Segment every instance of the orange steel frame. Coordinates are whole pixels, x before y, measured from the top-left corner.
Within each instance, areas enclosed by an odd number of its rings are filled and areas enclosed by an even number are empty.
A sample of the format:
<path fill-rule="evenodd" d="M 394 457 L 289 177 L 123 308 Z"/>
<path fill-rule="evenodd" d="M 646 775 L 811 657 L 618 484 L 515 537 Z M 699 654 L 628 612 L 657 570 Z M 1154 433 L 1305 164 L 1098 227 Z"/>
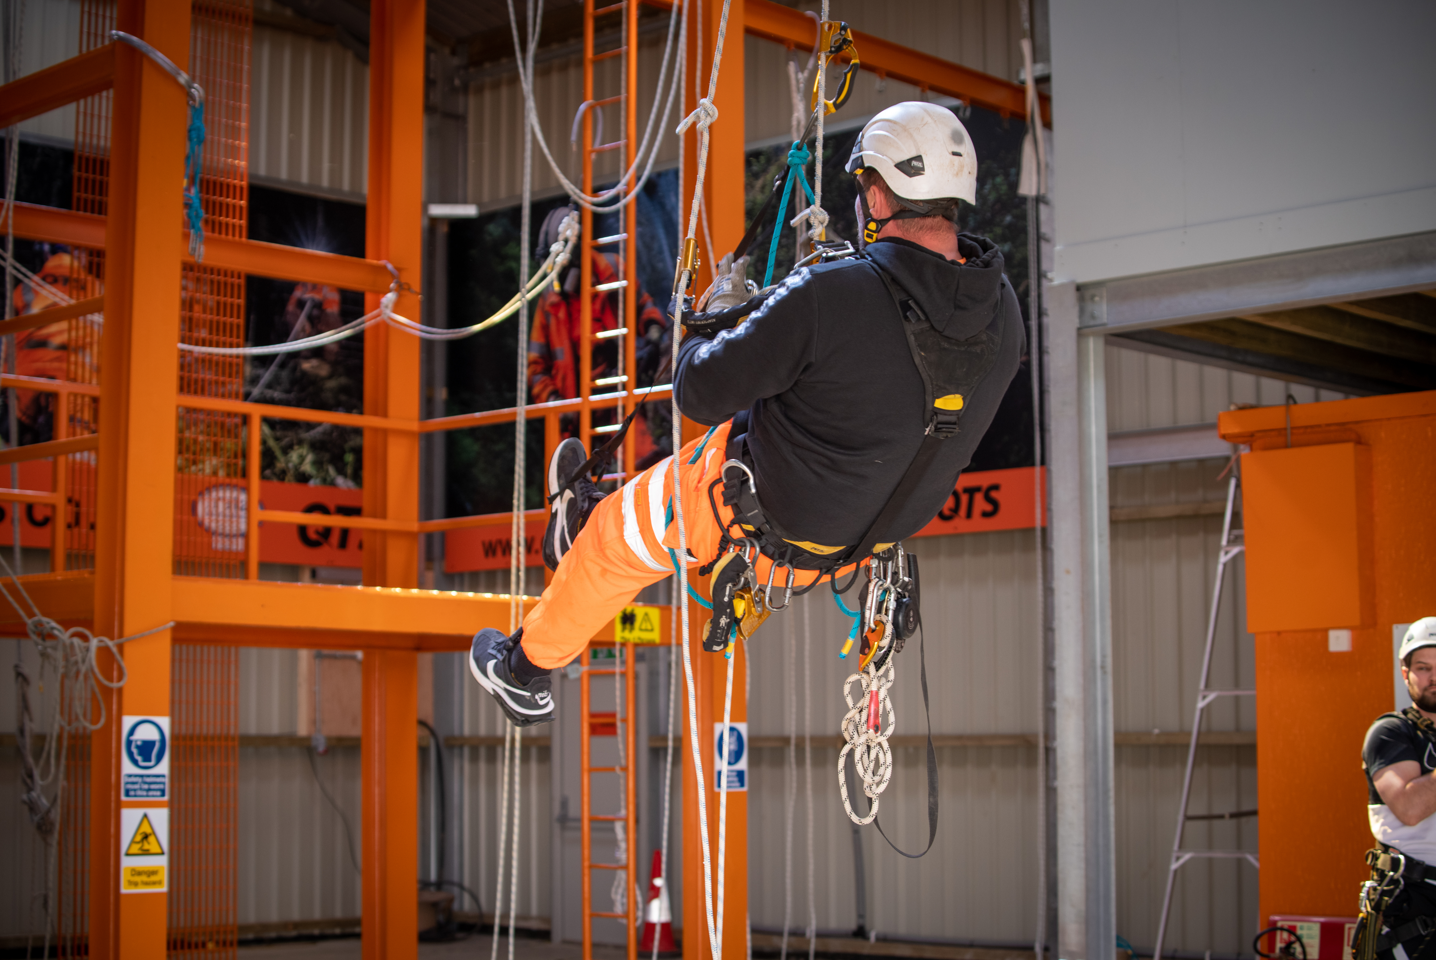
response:
<path fill-rule="evenodd" d="M 61 411 L 72 396 L 101 398 L 99 435 L 66 437 L 66 417 L 56 417 L 55 440 L 0 453 L 0 464 L 53 457 L 53 491 L 0 490 L 0 500 L 62 506 L 69 493 L 65 454 L 99 450 L 96 569 L 66 571 L 62 536 L 52 548 L 51 573 L 25 577 L 27 589 L 48 615 L 116 638 L 173 622 L 173 626 L 124 645 L 129 682 L 103 695 L 109 721 L 89 742 L 89 779 L 96 786 L 118 782 L 122 714 L 169 715 L 174 643 L 363 650 L 363 952 L 366 960 L 417 956 L 417 850 L 411 834 L 417 818 L 417 653 L 465 649 L 476 628 L 507 623 L 508 597 L 416 589 L 420 534 L 510 522 L 507 514 L 421 521 L 418 512 L 419 434 L 513 422 L 516 409 L 419 420 L 419 342 L 378 325 L 365 334 L 365 414 L 348 415 L 177 393 L 181 301 L 181 265 L 193 262 L 178 228 L 187 117 L 184 96 L 172 79 L 131 47 L 109 44 L 0 88 L 0 128 L 110 88 L 114 90 L 107 216 L 17 204 L 14 231 L 27 238 L 106 250 L 105 293 L 62 311 L 77 315 L 103 307 L 102 386 L 5 375 L 0 385 L 55 393 Z M 370 310 L 391 281 L 385 259 L 410 283 L 420 278 L 425 0 L 373 0 L 371 7 L 369 180 L 365 258 L 352 258 L 232 237 L 207 237 L 205 267 L 366 291 Z M 302 523 L 308 516 L 259 508 L 258 437 L 263 418 L 332 423 L 364 429 L 364 515 L 326 518 L 327 525 L 367 530 L 363 588 L 258 581 L 258 523 Z M 175 417 L 180 407 L 243 416 L 246 428 L 247 529 L 244 580 L 174 576 Z M 812 43 L 811 20 L 770 0 L 734 0 L 716 101 L 722 113 L 712 132 L 704 200 L 716 250 L 705 251 L 695 286 L 711 280 L 710 263 L 743 233 L 744 136 L 744 32 L 796 47 Z M 114 790 L 92 789 L 88 822 L 88 954 L 95 959 L 157 957 L 166 951 L 168 895 L 119 893 L 120 798 Z M 1024 113 L 1021 86 L 857 33 L 869 69 L 1014 116 Z M 528 406 L 528 416 L 544 419 L 547 449 L 558 442 L 560 415 L 577 412 L 584 441 L 605 433 L 591 423 L 594 411 L 611 409 L 620 420 L 635 399 L 632 380 L 597 395 L 591 389 L 592 216 L 585 212 L 581 266 L 583 317 L 581 397 Z M 183 68 L 189 63 L 191 0 L 119 0 L 115 26 L 149 41 Z M 684 955 L 691 960 L 708 955 L 692 757 L 683 752 Z M 746 955 L 747 797 L 729 794 L 724 957 Z M 585 99 L 593 100 L 593 63 L 619 54 L 593 51 L 593 18 L 622 10 L 625 24 L 624 170 L 636 150 L 637 0 L 600 8 L 585 0 Z M 699 654 L 694 659 L 699 741 L 706 744 L 721 710 L 727 661 Z M 722 5 L 703 8 L 703 51 L 690 34 L 684 112 L 695 108 L 694 71 L 705 83 Z M 626 333 L 619 375 L 633 377 L 637 293 L 634 242 L 622 246 Z M 635 956 L 636 785 L 626 777 L 629 957 Z M 625 678 L 627 766 L 636 764 L 632 657 Z M 584 830 L 585 957 L 591 952 L 590 838 Z M 681 196 L 691 198 L 695 175 L 696 131 L 688 132 Z M 593 189 L 592 110 L 584 119 L 584 188 Z M 709 829 L 716 844 L 718 798 L 707 753 Z M 416 316 L 418 292 L 406 289 L 395 309 Z M 633 475 L 635 454 L 629 442 L 616 480 Z M 741 685 L 734 691 L 732 720 L 747 719 Z M 625 239 L 637 236 L 635 204 L 624 212 Z M 0 336 L 26 328 L 28 317 L 4 323 Z M 696 646 L 703 620 L 695 615 L 691 628 Z M 697 435 L 696 425 L 684 422 L 685 440 Z M 582 707 L 588 720 L 587 670 Z M 584 776 L 584 817 L 591 817 Z"/>

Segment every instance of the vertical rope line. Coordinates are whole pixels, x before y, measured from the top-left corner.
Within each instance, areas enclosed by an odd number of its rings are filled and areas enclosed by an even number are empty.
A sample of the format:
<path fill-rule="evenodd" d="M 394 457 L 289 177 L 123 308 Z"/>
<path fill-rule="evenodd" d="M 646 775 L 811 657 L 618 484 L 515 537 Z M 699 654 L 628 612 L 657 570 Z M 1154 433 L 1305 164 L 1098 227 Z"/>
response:
<path fill-rule="evenodd" d="M 1028 196 L 1027 201 L 1028 280 L 1028 310 L 1031 333 L 1029 345 L 1032 408 L 1033 412 L 1034 494 L 1034 530 L 1037 660 L 1043 667 L 1043 693 L 1040 698 L 1036 766 L 1038 786 L 1037 821 L 1037 895 L 1034 952 L 1038 960 L 1044 956 L 1048 907 L 1048 808 L 1046 727 L 1048 704 L 1047 681 L 1045 560 L 1042 518 L 1045 499 L 1043 465 L 1042 408 L 1042 343 L 1041 292 L 1042 272 L 1039 196 Z M 1038 165 L 1038 195 L 1045 186 L 1045 148 L 1039 104 L 1033 74 L 1031 0 L 1019 0 L 1025 35 L 1023 45 L 1028 74 L 1026 95 L 1028 131 L 1034 140 Z"/>
<path fill-rule="evenodd" d="M 807 823 L 807 896 L 809 917 L 806 932 L 808 943 L 809 960 L 814 960 L 816 951 L 815 938 L 816 932 L 814 838 L 814 817 L 812 771 L 812 752 L 810 719 L 811 697 L 810 675 L 811 665 L 810 647 L 811 607 L 811 593 L 804 595 L 803 654 L 803 731 L 804 735 Z"/>
<path fill-rule="evenodd" d="M 681 501 L 679 474 L 679 457 L 675 456 L 672 462 L 676 516 L 679 528 L 681 562 L 677 563 L 682 590 L 683 652 L 689 716 L 690 742 L 693 753 L 703 860 L 705 919 L 708 925 L 710 949 L 714 960 L 722 960 L 721 922 L 715 922 L 714 891 L 707 814 L 706 786 L 697 727 L 696 692 L 692 669 L 692 659 L 687 600 L 687 571 L 688 557 L 686 527 Z M 694 236 L 701 207 L 709 141 L 708 126 L 717 115 L 711 99 L 716 87 L 731 1 L 724 1 L 710 74 L 709 95 L 679 128 L 682 133 L 692 121 L 697 121 L 698 139 L 695 185 L 685 238 Z M 681 417 L 675 391 L 672 401 L 674 450 L 681 450 Z M 720 865 L 724 854 L 726 802 L 725 795 L 720 801 L 719 850 Z M 691 267 L 680 274 L 674 297 L 686 289 L 692 277 Z M 733 675 L 730 659 L 725 697 L 725 721 L 728 715 Z M 679 346 L 679 339 L 675 334 L 672 345 L 673 367 L 676 377 Z M 722 902 L 720 889 L 717 912 L 721 916 Z"/>
<path fill-rule="evenodd" d="M 518 866 L 517 859 L 520 847 L 521 807 L 520 799 L 521 777 L 521 746 L 522 728 L 514 725 L 513 795 L 514 799 L 513 810 L 514 822 L 511 843 L 511 868 L 509 886 L 509 908 L 508 959 L 514 960 L 516 915 L 516 905 L 518 889 Z M 500 918 L 495 914 L 495 943 L 496 941 Z"/>
<path fill-rule="evenodd" d="M 826 104 L 825 83 L 828 58 L 827 47 L 822 42 L 822 29 L 820 25 L 819 30 L 819 45 L 817 71 L 818 99 L 818 109 L 815 140 L 814 198 L 813 206 L 818 210 L 822 210 L 823 170 Z M 822 0 L 821 9 L 821 20 L 826 23 L 829 19 L 829 0 Z M 823 225 L 814 218 L 811 225 L 815 240 Z"/>
<path fill-rule="evenodd" d="M 491 960 L 497 960 L 501 926 L 502 904 L 504 892 L 504 870 L 507 847 L 509 769 L 514 729 L 512 724 L 505 721 L 505 734 L 500 775 L 500 813 L 497 852 L 498 857 L 491 946 Z"/>
<path fill-rule="evenodd" d="M 788 710 L 789 744 L 787 754 L 784 847 L 784 871 L 785 881 L 784 918 L 779 960 L 786 960 L 791 919 L 792 895 L 792 857 L 793 823 L 796 803 L 797 783 L 796 758 L 797 742 L 796 653 L 797 639 L 792 617 L 786 617 L 784 621 L 785 638 L 787 642 L 788 661 L 786 675 Z"/>

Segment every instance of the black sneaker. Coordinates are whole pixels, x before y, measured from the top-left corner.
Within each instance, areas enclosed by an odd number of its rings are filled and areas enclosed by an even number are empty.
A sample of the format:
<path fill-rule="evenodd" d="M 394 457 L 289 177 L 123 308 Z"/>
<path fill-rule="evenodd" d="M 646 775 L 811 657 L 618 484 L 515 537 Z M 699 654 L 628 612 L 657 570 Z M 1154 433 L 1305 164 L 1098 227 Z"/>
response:
<path fill-rule="evenodd" d="M 472 674 L 479 684 L 496 699 L 507 717 L 517 726 L 525 727 L 554 720 L 554 710 L 551 692 L 551 678 L 547 675 L 536 677 L 525 686 L 519 683 L 512 673 L 508 662 L 509 654 L 520 638 L 521 630 L 511 638 L 492 628 L 480 630 L 472 642 L 469 666 Z"/>
<path fill-rule="evenodd" d="M 581 441 L 571 437 L 563 441 L 555 451 L 548 468 L 548 489 L 550 493 L 551 513 L 543 541 L 543 560 L 549 570 L 556 570 L 595 506 L 604 496 L 586 473 L 566 482 L 589 458 Z"/>

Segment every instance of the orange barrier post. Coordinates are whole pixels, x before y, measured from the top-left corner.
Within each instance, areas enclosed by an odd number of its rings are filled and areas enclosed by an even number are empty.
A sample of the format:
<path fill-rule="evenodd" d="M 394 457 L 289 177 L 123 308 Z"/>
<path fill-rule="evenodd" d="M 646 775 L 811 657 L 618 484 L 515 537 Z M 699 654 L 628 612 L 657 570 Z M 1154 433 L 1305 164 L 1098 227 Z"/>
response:
<path fill-rule="evenodd" d="M 417 728 L 418 653 L 409 650 L 366 651 L 363 667 L 364 720 L 361 760 L 363 879 L 363 960 L 411 960 L 417 955 L 418 853 L 413 830 L 418 817 L 418 756 L 413 744 Z M 424 0 L 374 0 L 371 6 L 369 157 L 366 256 L 392 263 L 402 283 L 419 286 L 421 274 L 424 116 L 425 7 Z M 414 524 L 419 518 L 419 441 L 417 432 L 365 429 L 363 499 L 365 515 Z M 380 323 L 365 333 L 365 414 L 416 422 L 420 414 L 420 343 Z M 373 531 L 365 540 L 364 583 L 388 587 L 412 587 L 417 584 L 419 559 L 417 531 Z M 402 316 L 419 316 L 418 289 L 405 288 L 394 307 Z M 366 309 L 378 308 L 379 296 L 369 293 Z"/>
<path fill-rule="evenodd" d="M 161 68 L 130 47 L 117 49 L 106 246 L 108 251 L 105 325 L 101 346 L 106 381 L 101 416 L 94 622 L 98 633 L 117 638 L 151 629 L 171 621 L 176 380 L 183 236 L 179 230 L 187 109 L 185 92 Z M 156 837 L 140 839 L 135 851 L 167 847 L 168 801 L 122 802 L 120 790 L 123 715 L 170 715 L 171 636 L 164 630 L 123 646 L 129 681 L 117 691 L 104 691 L 107 724 L 92 735 L 89 956 L 98 960 L 160 957 L 166 952 L 167 900 L 164 871 L 121 883 L 131 845 L 141 833 L 138 823 L 125 835 L 134 808 L 145 810 Z M 119 0 L 117 28 L 145 39 L 183 68 L 189 62 L 191 14 L 189 0 Z M 114 670 L 114 663 L 102 653 L 103 669 Z"/>
<path fill-rule="evenodd" d="M 1436 513 L 1431 507 L 1436 471 L 1436 391 L 1221 413 L 1218 426 L 1224 440 L 1252 445 L 1242 460 L 1248 629 L 1255 633 L 1261 919 L 1276 915 L 1355 916 L 1359 884 L 1368 876 L 1362 854 L 1374 844 L 1367 821 L 1367 791 L 1359 760 L 1365 732 L 1379 714 L 1393 710 L 1396 678 L 1393 633 L 1401 626 L 1436 611 L 1436 567 L 1428 546 L 1436 540 Z"/>

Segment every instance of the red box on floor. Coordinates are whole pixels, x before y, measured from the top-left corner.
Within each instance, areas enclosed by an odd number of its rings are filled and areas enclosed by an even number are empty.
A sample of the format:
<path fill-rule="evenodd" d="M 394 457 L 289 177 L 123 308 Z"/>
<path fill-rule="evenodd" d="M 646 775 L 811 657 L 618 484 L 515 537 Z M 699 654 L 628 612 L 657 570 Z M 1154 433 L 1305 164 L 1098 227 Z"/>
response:
<path fill-rule="evenodd" d="M 1277 915 L 1269 918 L 1268 927 L 1281 927 L 1291 932 L 1266 934 L 1262 948 L 1268 953 L 1281 953 L 1281 948 L 1293 943 L 1299 936 L 1305 949 L 1304 960 L 1353 960 L 1352 939 L 1357 922 L 1356 918 Z M 1299 946 L 1290 954 L 1299 960 L 1304 956 Z"/>

